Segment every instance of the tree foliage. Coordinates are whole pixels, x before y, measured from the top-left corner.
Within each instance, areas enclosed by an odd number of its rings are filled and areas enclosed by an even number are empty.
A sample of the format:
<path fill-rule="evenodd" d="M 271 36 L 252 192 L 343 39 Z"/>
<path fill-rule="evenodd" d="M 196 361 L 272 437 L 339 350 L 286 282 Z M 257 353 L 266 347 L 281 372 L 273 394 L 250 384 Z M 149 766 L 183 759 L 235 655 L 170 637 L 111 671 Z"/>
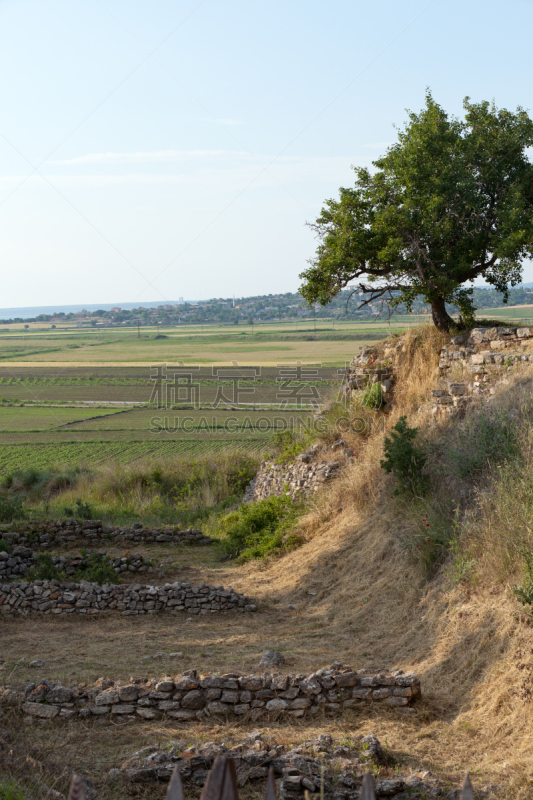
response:
<path fill-rule="evenodd" d="M 374 165 L 375 171 L 354 167 L 356 179 L 354 188 L 341 188 L 339 200 L 329 199 L 313 227 L 320 241 L 312 266 L 300 275 L 304 282 L 300 291 L 307 301 L 325 304 L 349 284 L 364 295 L 361 306 L 379 300 L 391 309 L 404 302 L 409 310 L 418 295 L 431 305 L 434 322 L 440 330 L 448 330 L 451 321 L 444 304 L 457 305 L 466 320 L 471 320 L 475 311 L 470 282 L 480 277 L 507 297 L 508 286 L 520 283 L 522 261 L 533 255 L 533 167 L 525 152 L 533 143 L 533 121 L 521 107 L 514 113 L 485 102 L 473 103 L 466 97 L 464 121 L 448 115 L 427 92 L 425 108 L 418 114 L 411 113 L 404 129 L 398 131 L 398 139 Z"/>

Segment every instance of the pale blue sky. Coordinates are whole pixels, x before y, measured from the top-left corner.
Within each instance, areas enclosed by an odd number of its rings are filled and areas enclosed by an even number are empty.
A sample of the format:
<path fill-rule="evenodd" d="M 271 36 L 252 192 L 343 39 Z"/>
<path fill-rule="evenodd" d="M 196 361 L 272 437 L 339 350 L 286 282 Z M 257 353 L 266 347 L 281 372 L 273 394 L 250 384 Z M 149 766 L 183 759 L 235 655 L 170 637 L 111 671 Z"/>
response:
<path fill-rule="evenodd" d="M 312 234 L 303 224 L 318 215 L 323 199 L 336 195 L 339 186 L 352 184 L 351 164 L 370 164 L 395 137 L 393 125 L 405 122 L 405 109 L 420 110 L 427 85 L 444 108 L 460 115 L 465 94 L 476 101 L 494 98 L 498 106 L 533 108 L 531 54 L 533 3 L 442 0 L 353 2 L 345 0 L 255 0 L 107 1 L 0 0 L 0 204 L 2 287 L 0 306 L 193 299 L 297 290 L 300 273 L 316 248 Z M 533 280 L 533 268 L 528 264 L 523 280 Z"/>

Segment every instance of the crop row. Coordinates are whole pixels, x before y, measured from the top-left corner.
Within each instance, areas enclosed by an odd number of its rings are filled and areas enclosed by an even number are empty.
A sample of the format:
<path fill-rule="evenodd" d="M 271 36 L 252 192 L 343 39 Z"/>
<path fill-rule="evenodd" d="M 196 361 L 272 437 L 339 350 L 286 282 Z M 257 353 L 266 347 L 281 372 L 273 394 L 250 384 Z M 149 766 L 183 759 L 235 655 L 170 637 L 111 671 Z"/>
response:
<path fill-rule="evenodd" d="M 184 456 L 194 456 L 237 449 L 252 452 L 259 452 L 266 446 L 265 438 L 240 437 L 232 439 L 228 438 L 219 440 L 199 441 L 184 440 L 173 442 L 113 442 L 101 443 L 97 442 L 81 443 L 14 445 L 3 445 L 0 450 L 0 474 L 14 470 L 31 468 L 42 469 L 55 465 L 71 467 L 81 463 L 96 465 L 109 461 L 113 461 L 125 464 L 144 458 Z"/>

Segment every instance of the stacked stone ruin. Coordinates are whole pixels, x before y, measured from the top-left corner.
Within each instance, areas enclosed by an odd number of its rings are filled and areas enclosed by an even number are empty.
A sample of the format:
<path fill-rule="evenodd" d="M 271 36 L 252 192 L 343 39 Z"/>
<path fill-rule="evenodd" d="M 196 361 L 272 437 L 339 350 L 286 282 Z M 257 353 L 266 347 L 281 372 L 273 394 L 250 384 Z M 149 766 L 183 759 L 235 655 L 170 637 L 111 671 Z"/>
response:
<path fill-rule="evenodd" d="M 341 466 L 341 461 L 335 461 L 313 460 L 320 450 L 319 446 L 315 446 L 309 450 L 297 456 L 294 462 L 287 464 L 278 464 L 274 459 L 261 462 L 258 472 L 246 489 L 242 502 L 251 502 L 267 498 L 273 495 L 279 496 L 287 495 L 294 499 L 317 492 L 325 483 L 336 477 Z"/>
<path fill-rule="evenodd" d="M 22 545 L 15 545 L 10 552 L 0 550 L 0 580 L 19 580 L 25 576 L 29 570 L 35 567 L 38 563 L 33 550 Z M 140 554 L 131 554 L 119 557 L 108 557 L 105 551 L 99 551 L 102 563 L 112 567 L 117 574 L 153 572 L 149 562 Z M 72 556 L 52 556 L 52 564 L 67 576 L 82 572 L 91 564 L 91 552 L 88 551 L 84 554 Z"/>
<path fill-rule="evenodd" d="M 22 527 L 5 525 L 0 527 L 0 539 L 6 540 L 10 543 L 46 549 L 60 545 L 68 545 L 80 541 L 94 543 L 124 544 L 129 542 L 142 543 L 171 543 L 177 545 L 208 545 L 214 542 L 199 530 L 193 529 L 179 530 L 175 528 L 146 529 L 140 522 L 127 527 L 107 526 L 99 520 L 66 519 L 43 522 L 24 523 Z"/>
<path fill-rule="evenodd" d="M 33 613 L 60 615 L 77 614 L 93 615 L 120 612 L 123 616 L 162 613 L 179 613 L 186 612 L 192 615 L 227 612 L 233 610 L 239 612 L 255 612 L 257 607 L 250 598 L 236 592 L 232 588 L 216 587 L 201 583 L 195 587 L 188 583 L 176 583 L 157 586 L 136 584 L 132 585 L 103 585 L 82 581 L 78 583 L 62 582 L 55 580 L 37 580 L 33 582 L 16 582 L 0 585 L 0 614 L 18 614 L 26 616 Z"/>
<path fill-rule="evenodd" d="M 113 768 L 108 775 L 114 779 L 120 778 L 132 783 L 152 783 L 169 781 L 175 768 L 179 770 L 181 780 L 184 785 L 203 786 L 217 756 L 231 757 L 235 765 L 238 786 L 265 784 L 270 767 L 274 772 L 279 800 L 304 798 L 308 792 L 333 800 L 358 800 L 364 772 L 371 768 L 376 777 L 376 796 L 397 800 L 404 800 L 408 797 L 442 797 L 444 788 L 437 779 L 425 771 L 424 776 L 415 773 L 404 777 L 389 763 L 377 737 L 373 734 L 335 740 L 331 735 L 324 734 L 298 745 L 279 744 L 273 737 L 259 731 L 255 731 L 247 737 L 222 743 L 211 742 L 197 746 L 176 742 L 165 749 L 147 747 L 131 756 L 120 768 Z"/>
<path fill-rule="evenodd" d="M 441 377 L 438 388 L 432 390 L 433 413 L 437 415 L 454 413 L 466 407 L 482 396 L 489 396 L 495 392 L 494 383 L 502 378 L 514 365 L 533 363 L 533 328 L 491 327 L 493 328 L 475 328 L 470 333 L 452 337 L 449 344 L 443 347 L 440 354 L 439 368 Z"/>
<path fill-rule="evenodd" d="M 360 391 L 379 383 L 383 402 L 383 410 L 387 413 L 390 405 L 394 382 L 392 363 L 393 348 L 389 348 L 383 354 L 378 347 L 362 347 L 358 355 L 353 357 L 346 371 L 345 380 L 342 391 L 345 397 L 354 391 Z"/>
<path fill-rule="evenodd" d="M 277 673 L 244 675 L 237 673 L 200 675 L 194 669 L 175 677 L 167 676 L 157 681 L 132 677 L 127 685 L 104 678 L 95 684 L 64 686 L 44 680 L 21 687 L 5 686 L 0 691 L 0 703 L 18 706 L 25 715 L 42 719 L 101 716 L 108 715 L 110 720 L 122 716 L 151 720 L 166 717 L 182 721 L 195 720 L 211 717 L 237 717 L 255 722 L 260 719 L 314 717 L 318 715 L 337 716 L 347 709 L 366 704 L 381 704 L 396 708 L 407 708 L 421 697 L 420 680 L 415 673 L 398 670 L 355 670 L 345 665 L 335 664 L 310 674 L 285 675 Z"/>

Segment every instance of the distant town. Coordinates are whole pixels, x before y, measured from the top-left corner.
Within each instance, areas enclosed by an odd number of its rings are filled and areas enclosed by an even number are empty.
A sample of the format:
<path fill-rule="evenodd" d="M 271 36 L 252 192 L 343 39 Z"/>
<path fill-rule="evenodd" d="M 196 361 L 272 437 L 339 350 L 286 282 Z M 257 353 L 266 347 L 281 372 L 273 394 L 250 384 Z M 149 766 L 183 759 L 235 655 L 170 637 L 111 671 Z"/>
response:
<path fill-rule="evenodd" d="M 49 323 L 53 327 L 62 323 L 75 321 L 78 327 L 102 327 L 209 324 L 245 325 L 269 322 L 296 320 L 302 318 L 338 320 L 370 318 L 388 313 L 379 301 L 360 306 L 365 300 L 364 293 L 346 289 L 331 302 L 324 306 L 316 304 L 309 306 L 299 293 L 270 294 L 241 298 L 216 298 L 199 302 L 188 302 L 181 299 L 175 303 L 162 304 L 156 307 L 142 307 L 128 309 L 115 306 L 110 309 L 85 310 L 23 316 L 0 319 L 0 324 L 31 322 Z M 504 301 L 503 294 L 493 289 L 475 287 L 474 292 L 474 303 L 478 309 L 500 307 Z M 530 284 L 509 288 L 508 306 L 533 304 L 533 290 Z M 420 299 L 413 302 L 412 312 L 418 314 L 429 313 L 429 307 Z M 406 308 L 399 306 L 398 313 L 406 313 Z"/>

